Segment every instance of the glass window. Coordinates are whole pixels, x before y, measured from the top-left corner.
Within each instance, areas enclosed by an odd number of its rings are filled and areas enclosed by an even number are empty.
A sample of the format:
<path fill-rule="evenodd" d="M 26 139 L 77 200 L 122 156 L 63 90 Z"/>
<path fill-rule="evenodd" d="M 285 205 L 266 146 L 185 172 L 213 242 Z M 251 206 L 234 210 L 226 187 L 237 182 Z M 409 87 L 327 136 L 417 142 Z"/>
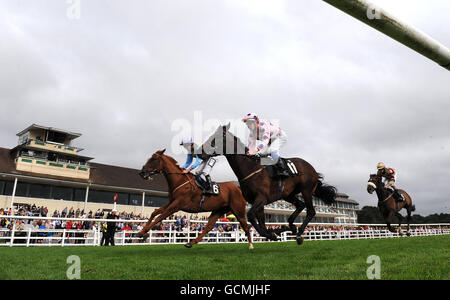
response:
<path fill-rule="evenodd" d="M 88 202 L 101 203 L 113 204 L 114 202 L 114 194 L 116 193 L 105 191 L 95 190 L 91 190 L 89 191 Z"/>
<path fill-rule="evenodd" d="M 129 194 L 127 193 L 117 193 L 118 197 L 117 204 L 126 205 L 130 204 L 129 203 Z"/>
<path fill-rule="evenodd" d="M 11 196 L 13 191 L 14 183 L 13 181 L 6 181 L 4 189 L 4 193 L 2 194 L 9 196 Z"/>
<path fill-rule="evenodd" d="M 4 194 L 4 190 L 6 182 L 4 181 L 0 181 L 0 195 L 3 195 Z"/>
<path fill-rule="evenodd" d="M 73 201 L 82 202 L 84 202 L 85 201 L 86 189 L 75 188 L 74 191 Z"/>
<path fill-rule="evenodd" d="M 60 200 L 72 200 L 73 193 L 73 189 L 69 187 L 57 186 L 53 186 L 52 189 L 52 194 L 51 198 L 53 199 Z"/>
<path fill-rule="evenodd" d="M 27 195 L 29 184 L 27 183 L 22 182 L 18 182 L 17 184 L 15 196 L 22 197 L 27 197 Z"/>
<path fill-rule="evenodd" d="M 30 184 L 28 197 L 36 198 L 49 199 L 50 197 L 51 188 L 49 185 L 39 184 Z"/>
<path fill-rule="evenodd" d="M 145 200 L 145 206 L 152 207 L 160 207 L 168 203 L 168 197 L 146 195 Z"/>
<path fill-rule="evenodd" d="M 141 206 L 142 204 L 142 194 L 130 194 L 129 205 Z"/>

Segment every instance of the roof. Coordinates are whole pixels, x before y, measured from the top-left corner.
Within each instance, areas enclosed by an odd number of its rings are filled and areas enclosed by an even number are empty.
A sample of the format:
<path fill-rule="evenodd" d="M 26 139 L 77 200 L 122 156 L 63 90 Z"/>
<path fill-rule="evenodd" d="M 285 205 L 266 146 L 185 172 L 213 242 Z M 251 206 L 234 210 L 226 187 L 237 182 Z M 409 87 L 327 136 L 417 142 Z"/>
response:
<path fill-rule="evenodd" d="M 168 192 L 168 186 L 165 178 L 161 175 L 154 176 L 152 181 L 144 180 L 139 176 L 140 170 L 103 164 L 97 163 L 90 163 L 89 166 L 91 167 L 90 174 L 90 181 L 84 180 L 69 179 L 65 177 L 52 176 L 43 174 L 39 176 L 35 173 L 24 172 L 16 170 L 14 161 L 10 154 L 12 150 L 4 148 L 0 148 L 0 173 L 15 175 L 22 175 L 27 176 L 30 178 L 59 180 L 70 183 L 94 184 L 97 185 L 105 186 L 105 188 L 112 188 L 110 187 L 143 190 L 150 190 L 164 192 Z"/>
<path fill-rule="evenodd" d="M 18 133 L 17 132 L 17 136 L 20 136 L 29 131 L 33 129 L 41 129 L 56 132 L 67 134 L 70 140 L 71 139 L 72 140 L 81 136 L 83 134 L 71 132 L 69 131 L 56 128 L 43 126 L 35 124 L 30 125 L 30 126 Z"/>

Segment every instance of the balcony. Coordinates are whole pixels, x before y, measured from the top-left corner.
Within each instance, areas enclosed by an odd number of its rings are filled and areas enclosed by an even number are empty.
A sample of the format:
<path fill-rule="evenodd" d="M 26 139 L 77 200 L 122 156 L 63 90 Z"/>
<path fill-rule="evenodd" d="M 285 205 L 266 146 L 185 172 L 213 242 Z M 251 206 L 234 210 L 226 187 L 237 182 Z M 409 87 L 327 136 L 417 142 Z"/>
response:
<path fill-rule="evenodd" d="M 21 156 L 15 159 L 16 169 L 19 171 L 34 173 L 42 175 L 44 174 L 54 176 L 65 177 L 75 179 L 81 179 L 88 180 L 90 175 L 90 167 L 87 165 L 76 164 L 70 163 L 53 161 L 49 161 L 44 159 L 33 157 Z"/>
<path fill-rule="evenodd" d="M 77 155 L 79 151 L 82 151 L 76 147 L 71 147 L 73 146 L 59 144 L 46 142 L 39 140 L 37 140 L 29 139 L 26 143 L 27 146 L 31 146 L 31 147 L 50 151 L 59 152 L 73 155 Z"/>

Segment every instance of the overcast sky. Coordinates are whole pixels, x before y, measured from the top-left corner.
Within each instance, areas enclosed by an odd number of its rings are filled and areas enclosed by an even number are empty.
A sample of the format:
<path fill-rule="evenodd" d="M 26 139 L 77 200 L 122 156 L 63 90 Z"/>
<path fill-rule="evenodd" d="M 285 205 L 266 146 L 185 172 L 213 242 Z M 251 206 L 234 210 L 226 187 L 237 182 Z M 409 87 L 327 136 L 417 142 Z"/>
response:
<path fill-rule="evenodd" d="M 172 145 L 180 134 L 179 123 L 194 124 L 196 120 L 208 124 L 230 120 L 245 141 L 247 132 L 238 121 L 248 112 L 256 112 L 261 118 L 277 120 L 290 138 L 281 152 L 284 157 L 303 157 L 325 176 L 325 181 L 359 202 L 361 207 L 367 205 L 376 206 L 376 196 L 366 193 L 367 176 L 376 171 L 376 164 L 381 160 L 398 171 L 397 186 L 409 192 L 420 214 L 450 212 L 450 73 L 433 62 L 320 0 L 299 1 L 295 0 L 160 0 L 79 0 L 0 0 L 0 147 L 13 148 L 17 143 L 16 133 L 33 123 L 65 129 L 83 134 L 73 145 L 86 149 L 82 154 L 94 157 L 96 162 L 140 169 L 150 155 L 163 147 L 182 164 L 186 158 Z M 450 47 L 449 0 L 373 0 L 379 5 Z M 222 158 L 212 174 L 214 180 L 235 180 L 234 174 Z M 202 133 L 205 140 L 212 129 L 205 126 Z"/>

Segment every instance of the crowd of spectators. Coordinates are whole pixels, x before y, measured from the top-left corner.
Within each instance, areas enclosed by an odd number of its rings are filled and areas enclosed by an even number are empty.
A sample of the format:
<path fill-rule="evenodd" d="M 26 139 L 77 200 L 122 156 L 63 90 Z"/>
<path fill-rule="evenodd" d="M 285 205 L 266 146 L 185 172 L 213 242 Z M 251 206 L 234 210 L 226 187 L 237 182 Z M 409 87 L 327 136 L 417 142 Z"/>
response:
<path fill-rule="evenodd" d="M 104 223 L 93 221 L 85 221 L 59 220 L 59 218 L 100 219 L 105 219 L 108 212 L 107 210 L 90 211 L 86 213 L 82 210 L 67 207 L 60 212 L 56 210 L 50 215 L 46 206 L 25 205 L 18 205 L 14 210 L 14 215 L 19 216 L 46 217 L 53 217 L 56 219 L 48 220 L 38 220 L 18 219 L 12 220 L 7 216 L 12 214 L 8 209 L 0 208 L 0 237 L 9 237 L 13 228 L 13 222 L 15 222 L 15 236 L 20 237 L 15 242 L 20 243 L 24 243 L 26 239 L 20 239 L 21 236 L 27 236 L 27 230 L 32 229 L 34 238 L 29 241 L 32 243 L 42 243 L 52 237 L 62 237 L 62 232 L 52 232 L 53 229 L 62 229 L 71 230 L 71 233 L 66 233 L 70 243 L 85 243 L 85 238 L 91 233 L 99 228 Z M 166 219 L 170 222 L 162 222 L 157 224 L 153 229 L 155 231 L 166 231 L 164 232 L 154 233 L 152 242 L 168 242 L 169 236 L 169 232 L 179 232 L 175 234 L 178 243 L 187 240 L 186 232 L 190 232 L 190 238 L 195 237 L 197 233 L 205 230 L 206 222 L 197 222 L 200 221 L 207 221 L 206 216 L 176 216 L 172 215 Z M 128 222 L 120 222 L 117 226 L 117 231 L 125 231 L 126 243 L 139 242 L 139 239 L 132 239 L 136 234 L 127 231 L 138 231 L 142 229 L 145 223 L 138 221 L 147 219 L 147 217 L 139 214 L 119 212 L 119 219 L 130 221 Z M 331 232 L 379 230 L 384 230 L 386 226 L 350 225 L 313 225 L 307 227 L 305 234 L 312 231 L 319 232 Z M 242 231 L 239 225 L 234 223 L 224 223 L 232 220 L 228 219 L 224 216 L 214 227 L 208 235 L 209 237 L 213 237 L 217 236 L 217 231 L 221 233 L 220 237 L 229 237 L 234 231 L 238 230 Z M 428 225 L 422 225 L 418 230 L 426 230 L 432 227 Z M 280 229 L 280 225 L 268 226 L 274 230 Z M 252 232 L 257 236 L 256 231 L 251 227 Z M 0 239 L 0 243 L 7 241 L 7 239 Z M 61 242 L 61 239 L 52 239 L 56 242 Z M 443 229 L 450 229 L 449 225 Z M 37 233 L 33 231 L 40 229 Z"/>

